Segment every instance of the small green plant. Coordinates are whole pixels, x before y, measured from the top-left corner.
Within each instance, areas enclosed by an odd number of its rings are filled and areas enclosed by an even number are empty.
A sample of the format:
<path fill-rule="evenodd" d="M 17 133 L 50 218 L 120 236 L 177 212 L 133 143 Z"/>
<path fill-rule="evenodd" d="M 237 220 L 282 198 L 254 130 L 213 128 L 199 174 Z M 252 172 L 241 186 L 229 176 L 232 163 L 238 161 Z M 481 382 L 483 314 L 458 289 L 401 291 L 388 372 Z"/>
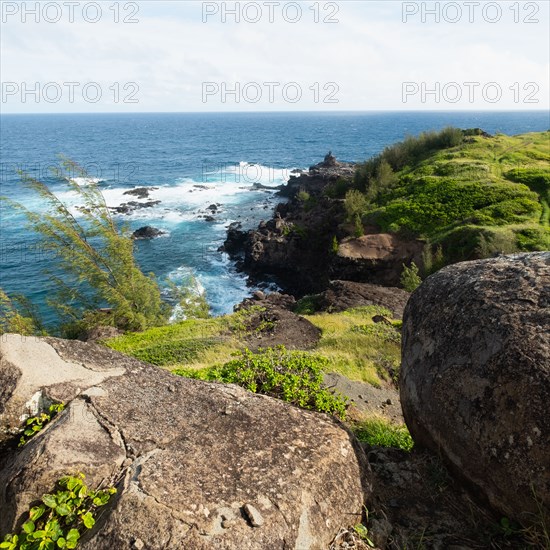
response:
<path fill-rule="evenodd" d="M 361 217 L 366 211 L 368 207 L 368 203 L 367 199 L 364 194 L 359 191 L 355 189 L 351 189 L 346 193 L 344 201 L 344 205 L 346 212 L 348 221 L 355 221 L 356 217 L 357 216 Z"/>
<path fill-rule="evenodd" d="M 410 451 L 414 444 L 406 425 L 392 423 L 390 420 L 382 417 L 374 416 L 357 423 L 352 426 L 353 431 L 359 440 L 374 446 L 389 447 L 395 447 L 406 451 Z"/>
<path fill-rule="evenodd" d="M 330 250 L 331 254 L 336 255 L 338 252 L 339 246 L 338 241 L 336 236 L 333 236 L 333 238 L 331 244 L 331 248 Z"/>
<path fill-rule="evenodd" d="M 19 534 L 8 534 L 0 544 L 0 549 L 11 550 L 41 550 L 72 549 L 76 548 L 83 533 L 95 526 L 98 509 L 108 503 L 111 497 L 116 491 L 115 487 L 94 491 L 89 489 L 84 483 L 85 475 L 80 473 L 75 476 L 65 476 L 56 483 L 57 492 L 50 494 L 43 494 L 40 504 L 31 508 Z"/>
<path fill-rule="evenodd" d="M 507 517 L 502 517 L 499 523 L 499 529 L 504 536 L 505 537 L 510 537 L 518 535 L 521 533 L 521 527 Z"/>
<path fill-rule="evenodd" d="M 352 532 L 354 533 L 370 547 L 375 548 L 375 545 L 369 536 L 369 531 L 367 527 L 363 524 L 358 524 L 353 527 Z"/>
<path fill-rule="evenodd" d="M 297 196 L 297 200 L 303 203 L 305 203 L 309 201 L 311 197 L 309 193 L 306 191 L 302 190 L 298 192 Z"/>
<path fill-rule="evenodd" d="M 358 238 L 364 235 L 364 229 L 363 224 L 361 220 L 361 216 L 358 214 L 356 214 L 354 220 L 354 235 L 357 239 Z"/>
<path fill-rule="evenodd" d="M 256 353 L 246 350 L 237 353 L 235 359 L 220 367 L 215 367 L 198 371 L 190 371 L 186 369 L 174 370 L 175 374 L 206 380 L 237 384 L 250 391 L 275 397 L 303 408 L 331 414 L 344 419 L 346 412 L 346 400 L 323 387 L 323 371 L 328 365 L 328 360 L 324 357 L 296 351 L 287 351 L 283 345 L 276 348 L 267 348 Z"/>
<path fill-rule="evenodd" d="M 47 413 L 42 413 L 39 415 L 31 417 L 26 420 L 25 427 L 19 441 L 19 447 L 24 445 L 33 437 L 43 429 L 59 412 L 63 411 L 65 407 L 63 403 L 52 404 L 49 408 Z"/>
<path fill-rule="evenodd" d="M 421 284 L 422 280 L 419 274 L 419 269 L 417 265 L 413 261 L 409 267 L 403 264 L 403 270 L 400 281 L 402 286 L 405 290 L 409 292 L 413 292 Z"/>

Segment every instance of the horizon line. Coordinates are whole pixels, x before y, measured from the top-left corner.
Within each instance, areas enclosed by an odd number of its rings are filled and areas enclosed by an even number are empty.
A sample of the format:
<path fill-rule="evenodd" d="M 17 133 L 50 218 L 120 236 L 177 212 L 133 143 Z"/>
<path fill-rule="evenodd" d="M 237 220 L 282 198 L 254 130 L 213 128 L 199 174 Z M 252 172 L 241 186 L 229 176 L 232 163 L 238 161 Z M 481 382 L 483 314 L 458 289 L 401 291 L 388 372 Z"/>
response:
<path fill-rule="evenodd" d="M 0 112 L 0 116 L 39 115 L 121 115 L 182 114 L 204 115 L 209 114 L 341 114 L 364 113 L 444 113 L 448 114 L 461 113 L 537 113 L 546 112 L 550 115 L 550 108 L 543 108 L 539 109 L 457 109 L 453 110 L 437 109 L 426 110 L 422 109 L 359 109 L 339 110 L 329 111 L 325 110 L 319 111 L 314 110 L 294 111 L 182 111 L 103 111 L 97 112 L 89 111 L 67 112 L 14 112 L 4 113 Z"/>

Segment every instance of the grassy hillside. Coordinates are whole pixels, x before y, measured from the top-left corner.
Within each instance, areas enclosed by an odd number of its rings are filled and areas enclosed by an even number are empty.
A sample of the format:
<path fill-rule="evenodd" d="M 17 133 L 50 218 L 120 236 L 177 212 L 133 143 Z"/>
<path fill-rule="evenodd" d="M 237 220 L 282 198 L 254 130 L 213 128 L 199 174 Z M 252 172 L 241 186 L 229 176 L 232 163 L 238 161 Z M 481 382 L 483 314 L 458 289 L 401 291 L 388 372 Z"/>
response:
<path fill-rule="evenodd" d="M 440 254 L 435 262 L 440 264 L 488 256 L 496 252 L 532 251 L 550 248 L 550 132 L 534 133 L 515 136 L 498 135 L 491 137 L 479 131 L 462 131 L 450 128 L 441 132 L 424 134 L 389 147 L 380 155 L 359 166 L 353 186 L 362 193 L 362 198 L 352 193 L 345 196 L 349 212 L 356 211 L 359 203 L 359 215 L 364 224 L 376 224 L 384 231 L 396 232 L 408 236 L 426 239 L 429 264 L 434 254 Z"/>
<path fill-rule="evenodd" d="M 252 334 L 246 330 L 246 317 L 252 313 L 241 311 L 230 315 L 209 319 L 194 319 L 167 326 L 150 329 L 141 333 L 130 333 L 108 341 L 106 345 L 116 350 L 172 371 L 184 372 L 205 370 L 223 365 L 233 359 L 233 354 L 246 347 L 246 341 Z M 338 314 L 320 314 L 306 316 L 308 320 L 321 329 L 321 338 L 317 346 L 306 353 L 326 359 L 324 370 L 338 372 L 353 380 L 366 381 L 378 387 L 398 371 L 400 356 L 400 335 L 398 330 L 399 322 L 395 322 L 396 327 L 371 321 L 374 315 L 384 315 L 391 319 L 391 311 L 375 306 L 354 309 Z M 271 327 L 265 327 L 266 335 Z"/>

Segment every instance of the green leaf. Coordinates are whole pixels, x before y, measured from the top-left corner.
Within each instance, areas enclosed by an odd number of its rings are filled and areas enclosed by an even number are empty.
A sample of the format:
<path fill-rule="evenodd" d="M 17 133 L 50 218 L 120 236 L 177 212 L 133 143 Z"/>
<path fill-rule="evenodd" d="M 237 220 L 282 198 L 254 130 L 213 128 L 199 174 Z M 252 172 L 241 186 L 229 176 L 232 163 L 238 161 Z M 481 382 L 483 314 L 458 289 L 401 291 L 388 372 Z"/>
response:
<path fill-rule="evenodd" d="M 95 524 L 95 520 L 92 515 L 91 512 L 87 512 L 81 516 L 81 518 L 84 524 L 87 529 L 91 529 Z"/>
<path fill-rule="evenodd" d="M 45 512 L 46 508 L 44 504 L 42 504 L 42 505 L 31 508 L 30 513 L 30 519 L 34 521 L 38 520 L 41 516 L 42 517 Z"/>
<path fill-rule="evenodd" d="M 68 549 L 72 549 L 76 548 L 77 545 L 80 537 L 80 533 L 75 529 L 71 529 L 67 535 L 66 540 L 66 548 Z"/>
<path fill-rule="evenodd" d="M 57 500 L 55 496 L 50 494 L 44 494 L 42 498 L 43 503 L 47 506 L 51 508 L 55 508 L 57 505 Z"/>
<path fill-rule="evenodd" d="M 56 513 L 61 516 L 66 516 L 70 514 L 71 512 L 71 508 L 66 504 L 59 504 L 55 509 Z"/>
<path fill-rule="evenodd" d="M 80 535 L 79 531 L 76 529 L 71 529 L 68 533 L 66 537 L 67 543 L 78 542 Z M 74 547 L 75 546 L 71 547 L 74 548 Z"/>
<path fill-rule="evenodd" d="M 66 539 L 62 537 L 61 537 L 57 540 L 57 544 L 58 548 L 64 549 L 66 546 Z"/>
<path fill-rule="evenodd" d="M 30 521 L 25 522 L 22 527 L 25 532 L 28 533 L 32 533 L 35 529 L 35 524 L 32 520 L 28 520 Z"/>

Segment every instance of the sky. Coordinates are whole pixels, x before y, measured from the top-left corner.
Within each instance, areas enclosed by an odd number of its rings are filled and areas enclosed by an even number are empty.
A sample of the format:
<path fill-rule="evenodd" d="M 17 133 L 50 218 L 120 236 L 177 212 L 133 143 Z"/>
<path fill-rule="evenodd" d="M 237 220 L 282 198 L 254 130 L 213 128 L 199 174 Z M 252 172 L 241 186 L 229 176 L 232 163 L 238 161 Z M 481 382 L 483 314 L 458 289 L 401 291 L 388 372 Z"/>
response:
<path fill-rule="evenodd" d="M 13 1 L 1 0 L 0 40 L 1 113 L 282 111 L 449 110 L 548 110 L 550 94 L 550 25 L 548 1 L 519 1 L 419 2 L 351 0 L 333 2 L 319 1 L 198 2 L 190 0 L 121 2 Z"/>

